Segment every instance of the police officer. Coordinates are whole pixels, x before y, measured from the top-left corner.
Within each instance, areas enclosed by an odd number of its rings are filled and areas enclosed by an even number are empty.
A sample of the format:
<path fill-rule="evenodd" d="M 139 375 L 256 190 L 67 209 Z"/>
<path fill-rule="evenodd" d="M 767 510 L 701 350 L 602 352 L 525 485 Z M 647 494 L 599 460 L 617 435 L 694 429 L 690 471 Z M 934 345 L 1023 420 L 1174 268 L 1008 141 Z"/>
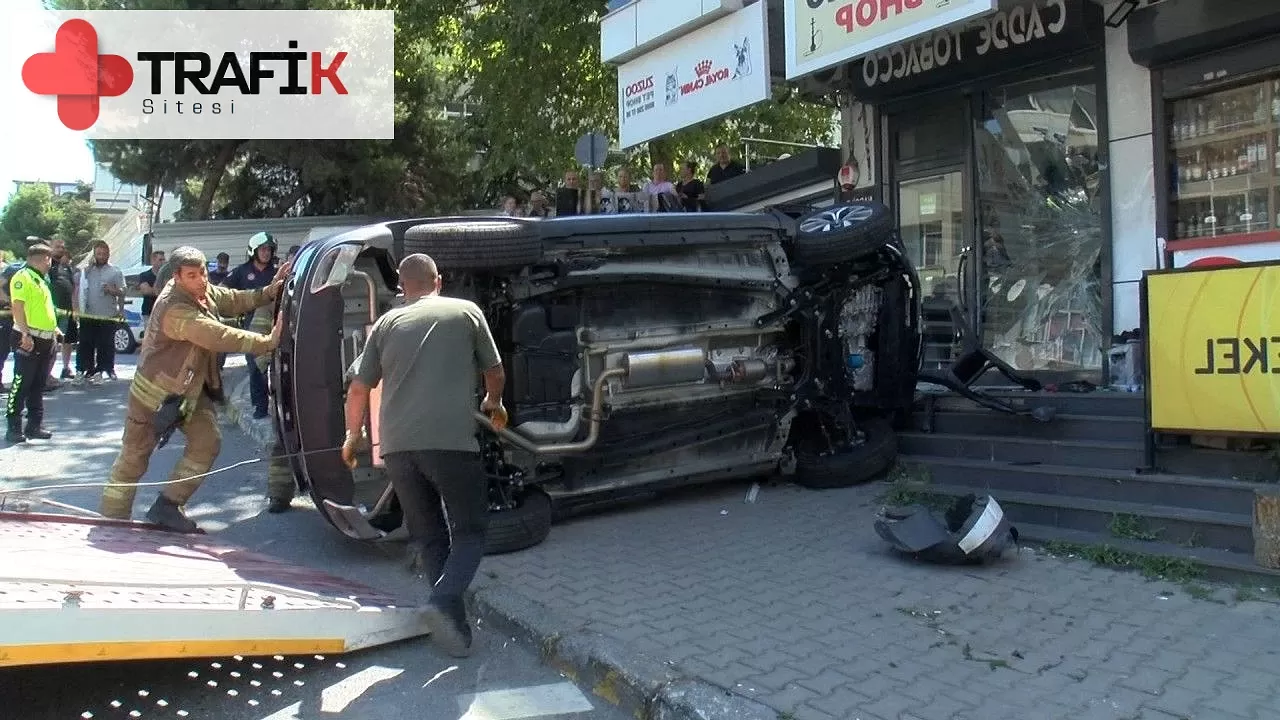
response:
<path fill-rule="evenodd" d="M 231 270 L 223 283 L 224 287 L 240 290 L 250 290 L 265 287 L 273 281 L 278 265 L 276 254 L 277 244 L 273 236 L 266 232 L 258 232 L 251 237 L 248 243 L 249 260 Z M 262 419 L 269 416 L 269 396 L 266 373 L 253 355 L 247 355 L 246 359 L 249 371 L 251 400 L 254 407 L 254 419 Z M 242 328 L 262 333 L 268 331 L 272 324 L 273 318 L 271 314 L 250 312 L 242 320 Z"/>
<path fill-rule="evenodd" d="M 266 336 L 223 324 L 219 316 L 239 316 L 275 301 L 288 268 L 287 264 L 266 287 L 255 290 L 231 290 L 209 284 L 206 257 L 194 247 L 179 247 L 172 252 L 169 262 L 157 275 L 157 283 L 165 281 L 149 320 L 130 390 L 121 450 L 111 469 L 108 485 L 103 491 L 100 513 L 109 518 L 130 519 L 139 478 L 144 474 L 156 445 L 177 427 L 186 437 L 185 451 L 146 516 L 148 521 L 182 532 L 198 532 L 198 528 L 181 509 L 198 488 L 220 450 L 220 436 L 213 404 L 226 401 L 216 355 L 220 352 L 237 352 L 253 355 L 272 351 L 279 342 L 279 324 Z"/>
<path fill-rule="evenodd" d="M 38 243 L 28 247 L 26 264 L 10 280 L 8 293 L 12 307 L 11 343 L 16 355 L 14 378 L 7 405 L 7 424 L 6 442 L 23 443 L 30 438 L 49 439 L 53 435 L 42 427 L 44 414 L 43 395 L 52 359 L 54 344 L 60 335 L 48 274 L 52 261 L 52 250 L 48 245 Z M 22 415 L 25 407 L 26 425 L 24 430 Z"/>

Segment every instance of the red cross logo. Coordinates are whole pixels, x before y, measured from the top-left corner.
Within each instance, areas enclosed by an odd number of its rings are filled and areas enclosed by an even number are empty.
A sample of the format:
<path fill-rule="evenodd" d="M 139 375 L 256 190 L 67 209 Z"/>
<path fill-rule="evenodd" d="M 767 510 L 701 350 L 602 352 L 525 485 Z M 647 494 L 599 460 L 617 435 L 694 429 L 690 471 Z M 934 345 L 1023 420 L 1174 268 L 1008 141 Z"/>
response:
<path fill-rule="evenodd" d="M 133 83 L 133 71 L 128 61 L 120 55 L 98 55 L 98 39 L 96 31 L 86 20 L 72 19 L 63 23 L 56 32 L 54 53 L 37 53 L 27 59 L 22 68 L 23 83 L 34 93 L 57 96 L 58 117 L 68 129 L 80 131 L 90 128 L 98 119 L 100 97 L 111 97 L 123 95 Z"/>

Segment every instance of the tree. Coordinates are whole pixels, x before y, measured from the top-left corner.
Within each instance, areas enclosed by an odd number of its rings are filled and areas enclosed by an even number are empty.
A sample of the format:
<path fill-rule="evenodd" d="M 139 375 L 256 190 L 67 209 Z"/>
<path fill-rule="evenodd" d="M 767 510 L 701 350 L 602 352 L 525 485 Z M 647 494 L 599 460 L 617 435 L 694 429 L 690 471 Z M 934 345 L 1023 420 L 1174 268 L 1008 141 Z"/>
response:
<path fill-rule="evenodd" d="M 51 240 L 55 236 L 63 239 L 73 255 L 84 250 L 98 234 L 98 220 L 88 200 L 88 187 L 83 185 L 75 192 L 56 197 L 49 185 L 41 183 L 22 185 L 12 196 L 0 216 L 0 248 L 21 256 L 27 246 L 26 238 L 33 236 Z"/>
<path fill-rule="evenodd" d="M 483 151 L 481 184 L 488 203 L 517 186 L 542 186 L 556 182 L 563 171 L 574 164 L 573 147 L 578 137 L 593 130 L 617 137 L 617 69 L 600 61 L 600 20 L 607 8 L 604 0 L 495 0 L 471 9 L 464 20 L 445 21 L 445 36 L 458 84 L 477 105 L 470 122 L 474 141 Z M 737 145 L 742 137 L 758 136 L 785 141 L 818 144 L 831 142 L 835 108 L 792 100 L 786 103 L 767 101 L 634 148 L 616 160 L 647 177 L 650 162 L 699 159 L 705 169 L 717 143 Z"/>
<path fill-rule="evenodd" d="M 387 141 L 229 140 L 184 141 L 154 140 L 92 142 L 96 160 L 108 164 L 119 179 L 180 197 L 183 206 L 181 219 L 251 218 L 349 213 L 396 214 L 453 211 L 466 201 L 466 165 L 472 151 L 462 142 L 464 133 L 440 117 L 447 93 L 437 61 L 429 50 L 440 27 L 440 14 L 454 12 L 459 3 L 447 0 L 45 0 L 63 9 L 335 9 L 369 7 L 396 10 L 395 138 Z"/>

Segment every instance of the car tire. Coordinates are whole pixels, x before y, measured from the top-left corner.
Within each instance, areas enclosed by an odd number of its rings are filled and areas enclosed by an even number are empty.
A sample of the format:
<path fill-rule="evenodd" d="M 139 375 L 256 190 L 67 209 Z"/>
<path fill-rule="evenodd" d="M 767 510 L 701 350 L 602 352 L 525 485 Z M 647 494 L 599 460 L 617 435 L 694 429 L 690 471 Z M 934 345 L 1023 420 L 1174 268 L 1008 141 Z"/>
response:
<path fill-rule="evenodd" d="M 551 498 L 542 489 L 530 488 L 523 491 L 519 499 L 519 504 L 514 509 L 489 513 L 486 536 L 485 555 L 493 555 L 517 551 L 538 545 L 548 537 L 552 522 Z"/>
<path fill-rule="evenodd" d="M 874 202 L 856 202 L 835 205 L 806 215 L 798 221 L 793 246 L 794 261 L 799 265 L 812 267 L 828 265 L 856 259 L 875 253 L 890 241 L 893 228 L 893 218 L 887 206 Z"/>
<path fill-rule="evenodd" d="M 122 325 L 116 327 L 113 336 L 113 344 L 116 353 L 125 354 L 133 353 L 137 348 L 138 344 L 131 331 L 128 327 Z"/>
<path fill-rule="evenodd" d="M 844 452 L 831 455 L 797 454 L 794 482 L 800 486 L 815 489 L 828 489 L 850 487 L 866 483 L 878 477 L 888 470 L 896 461 L 898 449 L 897 438 L 890 420 L 882 418 L 875 418 L 859 423 L 866 436 L 865 442 Z"/>
<path fill-rule="evenodd" d="M 517 268 L 539 261 L 543 255 L 543 244 L 532 223 L 526 221 L 477 219 L 473 221 L 442 222 L 417 225 L 405 231 L 404 248 L 406 253 L 423 253 L 432 257 L 442 270 L 480 270 Z"/>

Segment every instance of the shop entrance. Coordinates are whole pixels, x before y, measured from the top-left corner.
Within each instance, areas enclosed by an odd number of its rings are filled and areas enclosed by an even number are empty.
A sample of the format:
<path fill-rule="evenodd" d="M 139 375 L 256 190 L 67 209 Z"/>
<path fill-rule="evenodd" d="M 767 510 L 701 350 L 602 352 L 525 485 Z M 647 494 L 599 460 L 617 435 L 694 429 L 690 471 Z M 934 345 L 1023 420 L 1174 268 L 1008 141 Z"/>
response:
<path fill-rule="evenodd" d="M 941 101 L 896 109 L 886 118 L 894 201 L 903 240 L 920 273 L 926 314 L 926 369 L 947 363 L 953 355 L 950 315 L 954 307 L 973 327 L 984 344 L 1016 369 L 1049 379 L 1100 379 L 1108 323 L 1102 295 L 1101 268 L 1104 239 L 1098 103 L 1094 72 L 1085 72 L 1029 83 L 1005 85 Z"/>

